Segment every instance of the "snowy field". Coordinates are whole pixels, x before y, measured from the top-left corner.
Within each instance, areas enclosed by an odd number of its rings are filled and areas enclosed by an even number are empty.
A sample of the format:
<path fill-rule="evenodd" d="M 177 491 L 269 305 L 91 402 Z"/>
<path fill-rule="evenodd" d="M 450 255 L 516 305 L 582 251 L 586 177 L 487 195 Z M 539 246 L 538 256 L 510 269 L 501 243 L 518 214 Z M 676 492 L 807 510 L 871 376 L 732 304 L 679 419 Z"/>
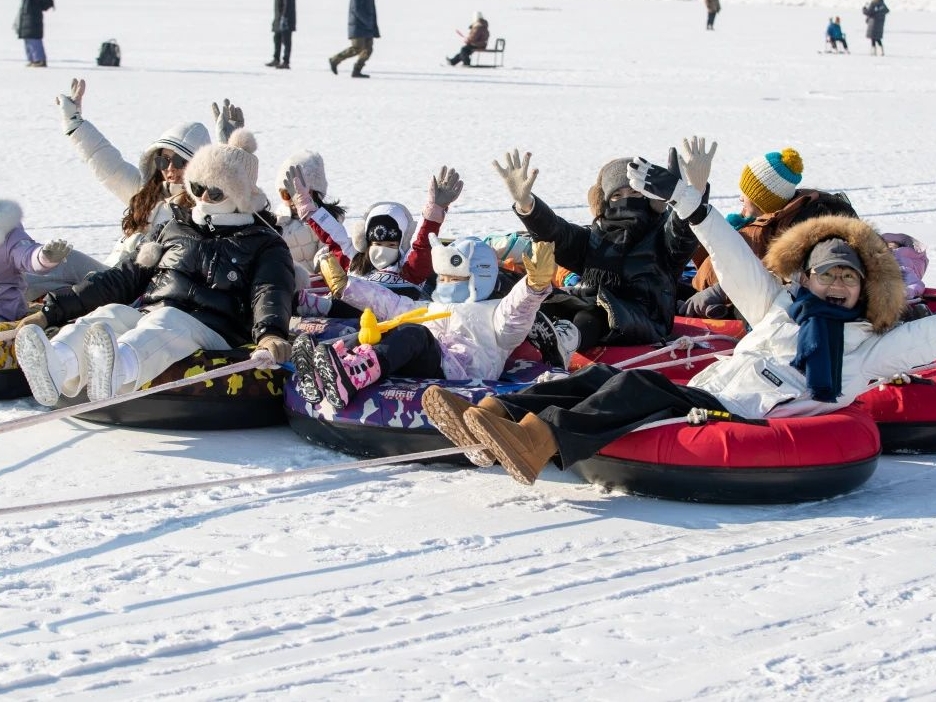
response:
<path fill-rule="evenodd" d="M 603 492 L 551 467 L 533 487 L 520 486 L 499 469 L 471 470 L 409 464 L 311 473 L 291 479 L 0 516 L 0 697 L 6 700 L 439 700 L 932 700 L 936 693 L 936 456 L 883 457 L 874 476 L 854 493 L 818 503 L 752 507 L 679 503 Z M 28 229 L 38 241 L 63 236 L 88 253 L 104 256 L 117 236 L 123 205 L 96 183 L 61 133 L 55 99 L 75 75 L 88 79 L 84 112 L 131 160 L 175 121 L 210 119 L 209 103 L 228 97 L 242 106 L 260 144 L 261 186 L 270 194 L 278 163 L 297 146 L 313 146 L 324 155 L 331 191 L 357 217 L 375 200 L 396 199 L 419 211 L 429 175 L 446 163 L 460 170 L 467 184 L 442 231 L 479 235 L 518 228 L 506 190 L 490 163 L 509 149 L 529 150 L 541 172 L 534 191 L 572 221 L 587 221 L 585 195 L 603 162 L 628 154 L 663 159 L 670 144 L 695 132 L 720 142 L 712 177 L 713 201 L 726 213 L 736 208 L 739 169 L 752 156 L 794 145 L 805 159 L 804 186 L 846 191 L 859 213 L 887 230 L 913 233 L 930 244 L 929 284 L 936 282 L 936 82 L 936 0 L 892 1 L 884 38 L 887 57 L 870 57 L 859 2 L 775 4 L 726 0 L 713 32 L 706 32 L 702 0 L 528 0 L 484 6 L 465 0 L 384 0 L 377 4 L 381 30 L 365 81 L 329 73 L 326 58 L 345 46 L 346 0 L 301 1 L 290 72 L 264 68 L 272 53 L 269 1 L 60 0 L 58 10 L 46 13 L 48 69 L 26 69 L 22 45 L 9 30 L 0 49 L 2 158 L 0 197 L 20 200 Z M 240 432 L 191 433 L 124 430 L 67 419 L 2 436 L 0 507 L 331 465 L 350 459 L 305 443 L 287 427 Z M 478 8 L 507 43 L 504 69 L 454 69 L 444 63 Z M 822 54 L 828 15 L 840 14 L 852 55 Z M 108 70 L 93 65 L 100 42 L 113 36 L 122 44 L 124 66 Z M 0 404 L 0 422 L 36 413 L 39 406 L 26 399 Z"/>

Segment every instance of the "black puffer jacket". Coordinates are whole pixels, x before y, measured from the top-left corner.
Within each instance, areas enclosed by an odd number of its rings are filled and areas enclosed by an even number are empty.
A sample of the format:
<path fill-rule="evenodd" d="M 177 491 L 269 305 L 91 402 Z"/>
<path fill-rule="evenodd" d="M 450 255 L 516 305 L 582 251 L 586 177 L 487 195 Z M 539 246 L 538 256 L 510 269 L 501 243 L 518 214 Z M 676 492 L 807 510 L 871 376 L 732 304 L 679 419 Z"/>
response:
<path fill-rule="evenodd" d="M 43 17 L 43 12 L 55 6 L 53 0 L 23 0 L 21 6 L 17 19 L 16 29 L 19 39 L 42 39 L 44 34 Z"/>
<path fill-rule="evenodd" d="M 269 334 L 287 338 L 294 284 L 294 265 L 288 247 L 277 231 L 257 217 L 247 226 L 218 226 L 213 230 L 193 223 L 189 212 L 174 208 L 175 217 L 149 242 L 141 246 L 135 259 L 90 276 L 79 284 L 50 294 L 43 309 L 50 325 L 59 325 L 109 303 L 132 304 L 136 301 L 142 310 L 170 306 L 183 310 L 220 334 L 233 346 L 249 343 Z"/>
<path fill-rule="evenodd" d="M 599 219 L 597 223 L 588 226 L 572 224 L 558 216 L 543 202 L 536 197 L 533 210 L 528 216 L 518 215 L 534 240 L 555 242 L 555 255 L 557 264 L 579 274 L 582 280 L 565 300 L 557 293 L 555 302 L 569 308 L 599 305 L 608 313 L 610 332 L 603 342 L 630 344 L 653 343 L 666 338 L 672 330 L 677 303 L 676 291 L 677 281 L 698 242 L 686 222 L 650 210 L 635 212 L 629 217 L 626 210 L 613 220 Z"/>

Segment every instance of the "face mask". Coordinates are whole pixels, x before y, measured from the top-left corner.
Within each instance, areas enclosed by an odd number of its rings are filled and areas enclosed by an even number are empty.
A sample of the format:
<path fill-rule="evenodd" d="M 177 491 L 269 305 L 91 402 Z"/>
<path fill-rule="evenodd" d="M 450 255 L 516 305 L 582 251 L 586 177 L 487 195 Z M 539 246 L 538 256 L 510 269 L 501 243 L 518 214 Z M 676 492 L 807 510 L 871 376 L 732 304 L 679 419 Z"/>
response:
<path fill-rule="evenodd" d="M 193 208 L 193 217 L 203 220 L 206 215 L 228 214 L 232 213 L 236 210 L 236 206 L 230 197 L 218 203 L 211 203 L 199 200 Z"/>
<path fill-rule="evenodd" d="M 469 280 L 464 281 L 444 282 L 438 282 L 432 295 L 432 299 L 437 302 L 447 304 L 465 302 L 469 297 L 470 293 Z"/>
<path fill-rule="evenodd" d="M 399 259 L 399 249 L 383 246 L 376 246 L 372 245 L 368 247 L 368 257 L 372 265 L 378 270 L 386 269 L 396 263 Z"/>

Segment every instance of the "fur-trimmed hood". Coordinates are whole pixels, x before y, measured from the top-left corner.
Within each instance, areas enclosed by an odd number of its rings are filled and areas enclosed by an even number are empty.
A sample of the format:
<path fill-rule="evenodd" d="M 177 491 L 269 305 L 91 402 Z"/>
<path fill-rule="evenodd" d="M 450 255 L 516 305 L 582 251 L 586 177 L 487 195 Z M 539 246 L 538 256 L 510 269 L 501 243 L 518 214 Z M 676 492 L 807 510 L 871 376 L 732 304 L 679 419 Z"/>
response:
<path fill-rule="evenodd" d="M 792 281 L 798 272 L 802 271 L 809 253 L 818 242 L 832 238 L 841 238 L 852 247 L 859 256 L 865 269 L 865 277 L 862 288 L 862 295 L 867 305 L 867 319 L 872 323 L 875 333 L 883 333 L 895 325 L 900 319 L 906 305 L 902 275 L 897 261 L 876 229 L 862 220 L 839 216 L 825 216 L 806 220 L 790 228 L 773 241 L 764 259 L 765 266 L 785 281 Z"/>
<path fill-rule="evenodd" d="M 5 241 L 9 233 L 21 225 L 23 213 L 21 207 L 14 201 L 0 199 L 0 245 Z"/>

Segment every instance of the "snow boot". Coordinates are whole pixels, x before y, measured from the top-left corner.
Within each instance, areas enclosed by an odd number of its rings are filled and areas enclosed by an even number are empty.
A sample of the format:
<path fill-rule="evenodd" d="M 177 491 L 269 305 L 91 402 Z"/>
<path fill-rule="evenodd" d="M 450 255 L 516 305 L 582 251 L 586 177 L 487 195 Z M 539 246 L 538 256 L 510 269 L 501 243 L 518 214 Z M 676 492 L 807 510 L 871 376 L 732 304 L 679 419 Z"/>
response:
<path fill-rule="evenodd" d="M 268 62 L 264 65 L 268 67 L 279 68 L 280 66 L 280 62 L 278 59 L 274 59 L 269 62 Z"/>
<path fill-rule="evenodd" d="M 339 73 L 337 69 L 339 62 L 332 58 L 328 59 L 331 72 L 336 75 Z"/>
<path fill-rule="evenodd" d="M 433 384 L 425 390 L 422 397 L 422 406 L 432 423 L 444 435 L 457 446 L 462 447 L 474 445 L 481 442 L 471 433 L 464 420 L 464 413 L 475 406 L 463 397 Z M 494 465 L 495 457 L 490 451 L 483 449 L 474 451 L 466 451 L 465 456 L 477 467 L 488 467 Z M 506 418 L 508 415 L 503 405 L 492 396 L 487 396 L 478 403 L 479 408 L 499 417 Z"/>
<path fill-rule="evenodd" d="M 524 484 L 532 485 L 551 458 L 559 450 L 550 426 L 533 413 L 527 413 L 519 423 L 495 416 L 491 413 L 477 408 L 469 408 L 464 415 L 464 420 L 471 433 L 492 452 L 500 463 L 515 480 Z"/>
<path fill-rule="evenodd" d="M 14 345 L 17 362 L 26 378 L 33 396 L 39 404 L 53 408 L 57 403 L 61 394 L 62 387 L 66 379 L 66 370 L 64 364 L 55 352 L 43 329 L 37 325 L 26 325 L 20 329 L 16 336 Z"/>
<path fill-rule="evenodd" d="M 332 345 L 319 345 L 313 353 L 313 363 L 320 379 L 325 397 L 331 405 L 337 409 L 344 409 L 357 392 L 379 380 L 381 373 L 379 361 L 372 346 L 364 343 L 350 351 L 346 351 L 343 343 L 338 342 Z"/>
<path fill-rule="evenodd" d="M 295 369 L 297 391 L 308 403 L 317 404 L 321 402 L 324 396 L 321 381 L 315 370 L 314 363 L 314 352 L 317 344 L 310 334 L 302 334 L 294 341 L 291 359 Z"/>
<path fill-rule="evenodd" d="M 351 76 L 354 78 L 368 78 L 371 76 L 368 74 L 364 74 L 362 71 L 363 66 L 355 65 L 352 72 Z"/>
<path fill-rule="evenodd" d="M 100 322 L 90 325 L 84 337 L 83 349 L 88 375 L 86 388 L 89 401 L 97 401 L 111 398 L 117 395 L 117 391 L 122 384 L 122 375 L 116 372 L 118 356 L 116 335 L 110 327 Z"/>

